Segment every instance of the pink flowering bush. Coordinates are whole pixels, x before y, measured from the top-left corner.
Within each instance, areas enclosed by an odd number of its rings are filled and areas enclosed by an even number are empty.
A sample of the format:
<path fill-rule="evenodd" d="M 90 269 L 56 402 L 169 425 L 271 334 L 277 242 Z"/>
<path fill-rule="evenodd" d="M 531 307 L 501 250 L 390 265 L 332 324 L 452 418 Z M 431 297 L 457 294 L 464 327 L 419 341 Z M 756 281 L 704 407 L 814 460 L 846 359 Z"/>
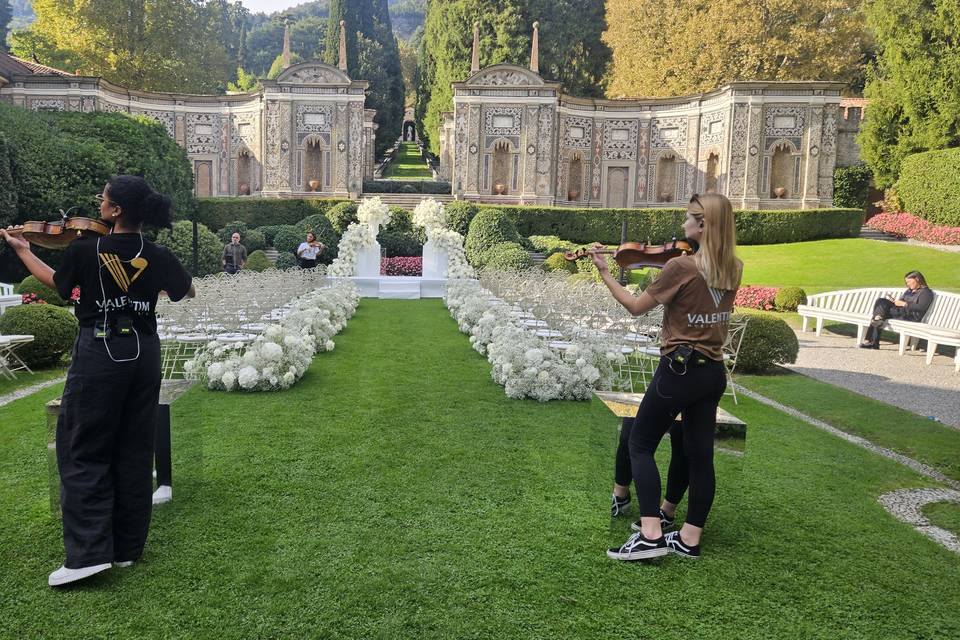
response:
<path fill-rule="evenodd" d="M 752 286 L 748 285 L 739 288 L 736 294 L 734 306 L 772 311 L 776 309 L 775 303 L 775 299 L 778 289 L 773 287 Z"/>
<path fill-rule="evenodd" d="M 867 223 L 869 227 L 896 236 L 914 239 L 935 244 L 952 245 L 960 244 L 960 227 L 937 226 L 922 218 L 903 212 L 884 212 L 871 217 Z"/>
<path fill-rule="evenodd" d="M 26 293 L 21 295 L 21 304 L 25 305 L 32 304 L 47 304 L 47 302 L 41 298 L 35 293 Z"/>
<path fill-rule="evenodd" d="M 395 257 L 389 258 L 385 257 L 381 258 L 381 263 L 380 274 L 390 276 L 422 276 L 422 257 L 416 257 Z"/>

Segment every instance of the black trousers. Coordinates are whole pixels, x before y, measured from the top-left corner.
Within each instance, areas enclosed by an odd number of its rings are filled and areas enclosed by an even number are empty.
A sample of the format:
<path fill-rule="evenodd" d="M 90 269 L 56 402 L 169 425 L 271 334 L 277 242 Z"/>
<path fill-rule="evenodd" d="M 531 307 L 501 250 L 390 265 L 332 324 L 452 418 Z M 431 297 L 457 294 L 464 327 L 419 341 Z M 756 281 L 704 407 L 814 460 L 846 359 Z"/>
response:
<path fill-rule="evenodd" d="M 142 553 L 148 532 L 152 507 L 152 468 L 161 376 L 159 340 L 156 335 L 140 336 L 140 355 L 135 361 L 115 363 L 106 350 L 104 341 L 94 339 L 92 329 L 82 328 L 74 346 L 57 426 L 56 443 L 58 464 L 61 481 L 61 503 L 67 568 L 77 568 L 116 561 L 137 560 Z M 132 358 L 137 352 L 137 337 L 115 338 L 108 341 L 113 358 L 117 360 Z"/>
<path fill-rule="evenodd" d="M 870 342 L 875 346 L 879 345 L 881 332 L 880 328 L 885 320 L 890 319 L 906 319 L 907 315 L 904 308 L 896 306 L 893 301 L 885 298 L 880 298 L 875 301 L 872 316 L 873 320 L 871 324 L 867 329 L 865 341 Z"/>
<path fill-rule="evenodd" d="M 671 457 L 668 469 L 665 499 L 674 504 L 679 504 L 688 488 L 689 476 L 687 460 L 683 442 L 683 431 L 680 423 L 675 421 L 669 430 L 671 447 Z M 621 425 L 620 436 L 615 459 L 615 483 L 622 486 L 629 486 L 633 479 L 632 468 L 629 451 L 629 440 L 637 418 L 624 418 Z"/>
<path fill-rule="evenodd" d="M 722 361 L 711 361 L 702 366 L 688 365 L 685 369 L 677 364 L 671 368 L 667 357 L 662 359 L 646 392 L 630 429 L 622 429 L 617 458 L 617 484 L 629 484 L 629 479 L 623 472 L 621 449 L 626 445 L 632 477 L 642 517 L 659 517 L 661 482 L 654 455 L 666 431 L 671 431 L 672 456 L 668 474 L 667 501 L 678 503 L 686 490 L 690 489 L 686 523 L 703 528 L 712 505 L 715 491 L 715 475 L 713 461 L 717 406 L 726 388 L 726 373 Z M 682 412 L 682 421 L 678 426 L 674 420 Z"/>
<path fill-rule="evenodd" d="M 302 269 L 308 269 L 316 267 L 317 263 L 316 259 L 299 258 L 299 264 Z"/>

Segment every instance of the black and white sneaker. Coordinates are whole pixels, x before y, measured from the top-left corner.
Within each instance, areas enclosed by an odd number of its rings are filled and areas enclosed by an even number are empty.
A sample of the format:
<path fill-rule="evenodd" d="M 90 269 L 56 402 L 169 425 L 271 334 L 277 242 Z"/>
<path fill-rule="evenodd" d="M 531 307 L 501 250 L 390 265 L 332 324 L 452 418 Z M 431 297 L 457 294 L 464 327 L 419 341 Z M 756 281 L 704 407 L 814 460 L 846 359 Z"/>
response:
<path fill-rule="evenodd" d="M 659 513 L 661 525 L 661 529 L 665 531 L 673 527 L 676 519 L 670 517 L 660 508 Z M 631 529 L 634 531 L 641 531 L 642 529 L 640 520 L 631 523 Z"/>
<path fill-rule="evenodd" d="M 621 498 L 612 493 L 611 513 L 611 517 L 617 517 L 622 515 L 631 502 L 631 498 L 628 492 L 628 496 Z"/>
<path fill-rule="evenodd" d="M 700 557 L 700 545 L 690 546 L 683 542 L 680 537 L 679 531 L 666 534 L 665 538 L 665 542 L 669 552 L 679 555 L 686 558 L 695 559 Z"/>
<path fill-rule="evenodd" d="M 608 549 L 606 554 L 612 559 L 624 561 L 629 561 L 653 558 L 663 556 L 669 553 L 664 536 L 656 540 L 650 540 L 644 537 L 641 532 L 637 532 L 630 537 L 621 547 Z"/>

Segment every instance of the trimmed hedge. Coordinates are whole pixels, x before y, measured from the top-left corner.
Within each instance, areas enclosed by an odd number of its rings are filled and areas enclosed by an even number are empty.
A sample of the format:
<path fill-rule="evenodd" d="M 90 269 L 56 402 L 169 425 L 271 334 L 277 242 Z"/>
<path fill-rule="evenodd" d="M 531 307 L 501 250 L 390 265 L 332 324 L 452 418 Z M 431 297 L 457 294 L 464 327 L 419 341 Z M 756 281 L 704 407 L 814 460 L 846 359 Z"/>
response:
<path fill-rule="evenodd" d="M 562 253 L 553 253 L 542 263 L 541 267 L 546 271 L 552 271 L 563 270 L 572 274 L 577 272 L 577 266 L 575 262 L 566 260 Z"/>
<path fill-rule="evenodd" d="M 245 268 L 253 271 L 260 272 L 264 271 L 272 267 L 273 265 L 262 250 L 256 250 L 248 255 L 248 259 L 246 263 Z"/>
<path fill-rule="evenodd" d="M 805 291 L 799 287 L 785 287 L 778 290 L 775 296 L 774 303 L 778 311 L 796 311 L 798 306 L 807 303 L 807 297 Z"/>
<path fill-rule="evenodd" d="M 578 248 L 576 244 L 562 239 L 556 236 L 529 236 L 528 241 L 532 250 L 544 254 L 549 257 L 557 253 L 561 253 L 574 250 Z"/>
<path fill-rule="evenodd" d="M 15 287 L 15 293 L 22 294 L 35 294 L 37 298 L 42 300 L 49 304 L 62 307 L 68 306 L 68 302 L 61 297 L 56 290 L 46 286 L 42 283 L 34 276 L 30 275 Z"/>
<path fill-rule="evenodd" d="M 12 307 L 7 309 L 0 318 L 0 334 L 34 335 L 34 341 L 18 348 L 17 353 L 29 366 L 40 367 L 56 364 L 71 349 L 78 330 L 78 321 L 68 310 L 52 305 L 31 304 Z"/>
<path fill-rule="evenodd" d="M 392 206 L 390 223 L 381 229 L 378 238 L 384 258 L 422 256 L 423 245 L 426 241 L 425 232 L 420 228 L 414 228 L 412 221 L 412 213 L 399 207 Z"/>
<path fill-rule="evenodd" d="M 240 233 L 241 238 L 240 243 L 247 249 L 248 254 L 258 250 L 262 250 L 267 246 L 265 235 L 260 231 L 254 229 L 250 229 L 244 221 L 235 221 L 227 224 L 224 228 L 217 231 L 217 235 L 223 244 L 229 243 L 234 232 Z"/>
<path fill-rule="evenodd" d="M 299 263 L 295 254 L 288 252 L 283 252 L 278 254 L 275 264 L 277 269 L 284 270 L 297 267 Z"/>
<path fill-rule="evenodd" d="M 479 268 L 485 266 L 485 253 L 495 245 L 505 242 L 520 244 L 520 237 L 511 216 L 499 209 L 483 208 L 471 221 L 465 241 L 465 250 L 467 258 L 472 265 Z"/>
<path fill-rule="evenodd" d="M 314 214 L 325 214 L 331 207 L 345 200 L 329 199 L 272 199 L 246 196 L 242 197 L 203 198 L 198 201 L 196 218 L 209 227 L 216 229 L 222 228 L 229 222 L 239 220 L 256 227 L 272 225 L 294 224 Z"/>
<path fill-rule="evenodd" d="M 867 205 L 867 199 L 872 178 L 872 173 L 868 166 L 863 164 L 846 167 L 837 167 L 834 172 L 834 191 L 833 202 L 835 207 L 857 209 L 865 209 Z"/>
<path fill-rule="evenodd" d="M 299 246 L 305 239 L 305 232 L 302 232 L 300 227 L 295 225 L 281 225 L 275 234 L 273 246 L 278 252 L 282 253 L 287 252 L 296 255 L 296 251 Z"/>
<path fill-rule="evenodd" d="M 500 206 L 495 207 L 510 216 L 520 233 L 525 236 L 552 235 L 579 244 L 598 242 L 616 245 L 620 243 L 621 223 L 626 218 L 628 239 L 635 241 L 667 242 L 681 233 L 685 209 L 664 208 L 650 209 L 575 209 L 559 207 Z M 831 238 L 856 237 L 862 225 L 864 213 L 862 209 L 808 209 L 804 210 L 735 210 L 738 244 L 771 244 Z M 481 211 L 490 209 L 482 206 Z"/>
<path fill-rule="evenodd" d="M 522 270 L 532 267 L 532 262 L 530 257 L 526 250 L 516 242 L 503 242 L 495 245 L 490 248 L 485 252 L 483 261 L 486 268 L 501 270 Z"/>
<path fill-rule="evenodd" d="M 957 201 L 957 196 L 960 192 L 960 147 L 914 154 L 908 156 L 903 160 L 899 177 L 896 187 L 905 212 L 918 216 L 938 225 L 949 226 L 960 226 L 960 208 Z"/>
<path fill-rule="evenodd" d="M 471 201 L 461 200 L 456 200 L 445 205 L 445 209 L 448 219 L 448 224 L 450 228 L 465 237 L 468 232 L 470 223 L 476 215 L 479 209 L 477 205 Z"/>
<path fill-rule="evenodd" d="M 337 204 L 327 210 L 326 215 L 335 230 L 340 234 L 344 233 L 350 224 L 358 221 L 357 213 L 358 207 L 358 203 L 349 201 L 345 201 Z"/>
<path fill-rule="evenodd" d="M 193 264 L 193 225 L 191 221 L 182 220 L 174 223 L 172 230 L 163 230 L 158 233 L 156 243 L 168 247 L 187 270 L 192 272 Z M 192 275 L 199 277 L 223 271 L 222 259 L 224 246 L 214 232 L 202 224 L 198 224 L 198 271 Z"/>
<path fill-rule="evenodd" d="M 781 319 L 761 312 L 749 312 L 741 309 L 736 315 L 746 315 L 750 317 L 737 358 L 736 371 L 742 373 L 764 373 L 773 369 L 775 365 L 795 362 L 799 351 L 799 343 L 796 335 L 787 323 Z"/>
<path fill-rule="evenodd" d="M 375 180 L 373 181 L 364 181 L 363 186 L 364 194 L 379 193 L 451 194 L 451 183 L 441 181 L 419 180 Z"/>

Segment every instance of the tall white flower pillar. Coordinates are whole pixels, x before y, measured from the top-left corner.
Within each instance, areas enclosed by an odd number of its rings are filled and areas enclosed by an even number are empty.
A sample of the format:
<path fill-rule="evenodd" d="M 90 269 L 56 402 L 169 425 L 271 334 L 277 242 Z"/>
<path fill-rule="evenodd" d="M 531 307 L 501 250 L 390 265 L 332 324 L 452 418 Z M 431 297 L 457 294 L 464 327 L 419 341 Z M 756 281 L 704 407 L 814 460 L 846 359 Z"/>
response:
<path fill-rule="evenodd" d="M 359 251 L 357 257 L 356 276 L 360 278 L 379 278 L 380 274 L 381 252 L 381 246 L 375 237 L 380 228 L 370 229 L 374 236 L 373 241 Z"/>
<path fill-rule="evenodd" d="M 445 280 L 447 277 L 449 262 L 449 254 L 445 249 L 438 247 L 433 237 L 429 237 L 427 243 L 423 246 L 422 265 L 422 276 L 424 279 L 439 280 Z"/>

